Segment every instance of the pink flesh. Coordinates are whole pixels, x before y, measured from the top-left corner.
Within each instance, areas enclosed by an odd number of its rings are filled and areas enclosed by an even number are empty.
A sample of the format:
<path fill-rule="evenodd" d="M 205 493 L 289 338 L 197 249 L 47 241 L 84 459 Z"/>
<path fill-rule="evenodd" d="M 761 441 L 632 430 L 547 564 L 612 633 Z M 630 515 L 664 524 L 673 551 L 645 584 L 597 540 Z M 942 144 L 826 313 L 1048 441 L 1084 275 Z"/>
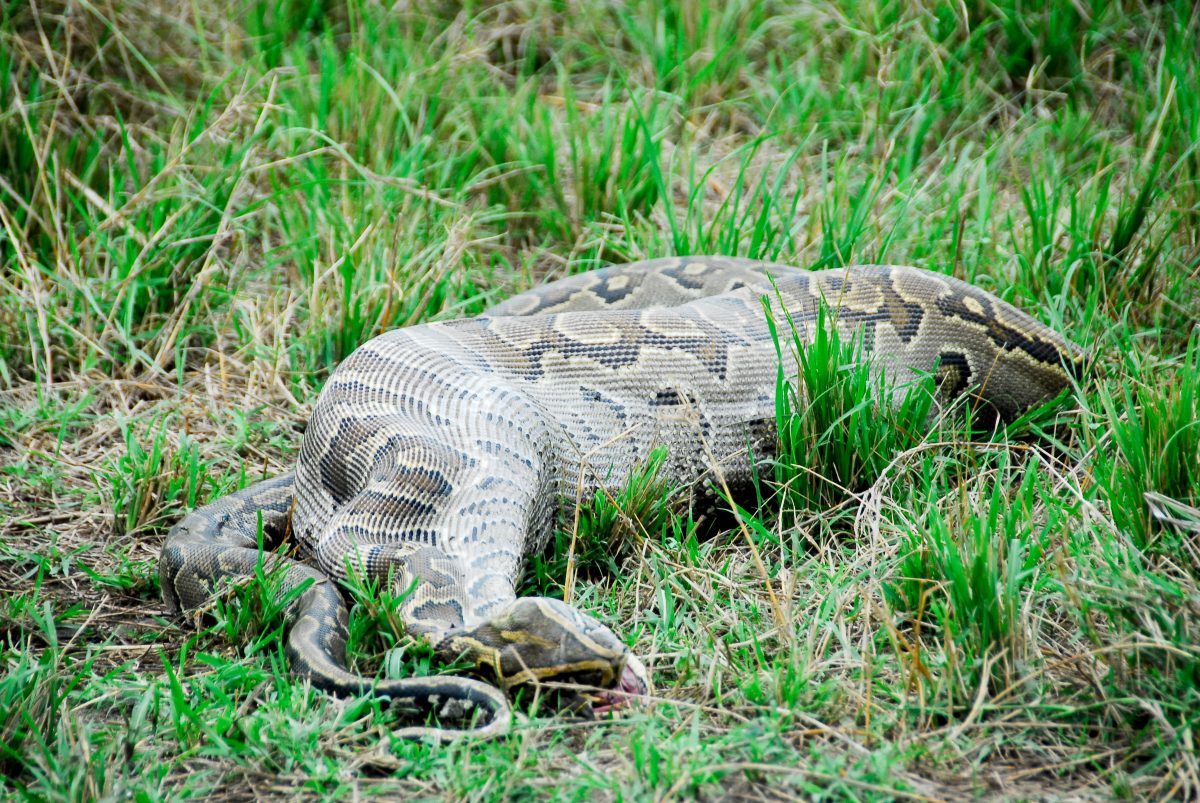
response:
<path fill-rule="evenodd" d="M 647 686 L 631 667 L 626 666 L 622 673 L 619 683 L 614 689 L 600 692 L 592 695 L 595 700 L 592 711 L 597 715 L 613 712 L 625 708 L 630 707 L 637 702 L 636 696 L 647 694 Z"/>

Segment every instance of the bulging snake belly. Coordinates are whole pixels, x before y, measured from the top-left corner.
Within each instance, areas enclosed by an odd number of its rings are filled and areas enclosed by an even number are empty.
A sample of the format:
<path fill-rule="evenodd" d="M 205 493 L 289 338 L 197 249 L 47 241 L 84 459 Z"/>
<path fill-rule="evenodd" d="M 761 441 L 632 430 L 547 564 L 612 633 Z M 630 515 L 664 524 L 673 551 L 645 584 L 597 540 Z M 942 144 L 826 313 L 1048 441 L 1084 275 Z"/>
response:
<path fill-rule="evenodd" d="M 193 511 L 169 532 L 159 567 L 164 598 L 171 609 L 200 609 L 220 591 L 221 581 L 251 578 L 259 561 L 258 532 L 272 545 L 290 532 L 309 561 L 303 563 L 271 553 L 268 560 L 281 572 L 280 595 L 304 588 L 288 607 L 287 655 L 295 672 L 334 694 L 375 694 L 420 723 L 396 732 L 402 736 L 444 738 L 465 732 L 486 736 L 505 731 L 511 716 L 506 692 L 522 684 L 550 680 L 635 692 L 646 689 L 645 671 L 616 635 L 595 619 L 559 600 L 515 596 L 523 559 L 546 544 L 560 501 L 621 483 L 655 446 L 666 446 L 665 479 L 686 486 L 717 470 L 734 490 L 749 483 L 755 460 L 771 459 L 776 446 L 775 395 L 779 358 L 763 304 L 810 338 L 823 303 L 842 334 L 859 338 L 873 366 L 897 383 L 936 369 L 950 393 L 970 392 L 1007 419 L 1063 390 L 1083 362 L 1080 350 L 1012 305 L 959 280 L 909 267 L 863 266 L 817 272 L 730 258 L 689 257 L 616 266 L 564 279 L 506 300 L 481 317 L 427 324 L 388 332 L 363 345 L 338 367 L 317 399 L 294 472 L 253 486 Z M 335 583 L 353 575 L 388 582 L 409 593 L 399 612 L 411 634 L 428 639 L 440 657 L 469 660 L 484 680 L 451 676 L 372 680 L 346 670 L 347 610 Z"/>

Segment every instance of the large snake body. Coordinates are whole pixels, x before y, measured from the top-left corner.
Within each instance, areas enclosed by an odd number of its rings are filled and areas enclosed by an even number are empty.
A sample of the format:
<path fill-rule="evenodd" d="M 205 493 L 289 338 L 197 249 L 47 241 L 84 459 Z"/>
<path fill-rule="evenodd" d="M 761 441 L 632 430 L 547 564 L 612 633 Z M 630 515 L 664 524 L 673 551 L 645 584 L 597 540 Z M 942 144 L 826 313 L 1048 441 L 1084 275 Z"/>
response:
<path fill-rule="evenodd" d="M 936 368 L 948 393 L 970 392 L 1007 419 L 1062 390 L 1082 359 L 1079 350 L 1027 315 L 981 290 L 946 276 L 904 267 L 863 266 L 818 272 L 725 258 L 679 258 L 618 266 L 567 278 L 508 300 L 478 318 L 428 324 L 387 332 L 363 345 L 338 367 L 316 402 L 295 472 L 251 487 L 192 512 L 169 533 L 160 566 L 163 596 L 172 608 L 199 609 L 219 590 L 218 580 L 252 577 L 259 560 L 258 533 L 275 544 L 289 529 L 314 566 L 276 556 L 283 594 L 306 585 L 289 607 L 288 655 L 296 672 L 336 694 L 375 693 L 415 716 L 462 723 L 482 713 L 476 732 L 487 736 L 508 727 L 507 689 L 540 680 L 572 681 L 601 689 L 644 689 L 644 670 L 610 629 L 559 600 L 516 597 L 515 588 L 524 557 L 545 545 L 560 501 L 622 483 L 655 445 L 667 446 L 666 480 L 688 485 L 717 470 L 733 489 L 747 485 L 756 460 L 769 459 L 775 447 L 775 394 L 779 357 L 762 298 L 779 321 L 789 318 L 803 337 L 811 337 L 823 303 L 841 332 L 860 338 L 874 366 L 898 383 Z M 372 681 L 345 669 L 346 608 L 334 583 L 355 574 L 411 590 L 399 612 L 410 633 L 426 638 L 446 658 L 467 658 L 489 682 L 450 676 Z M 415 725 L 400 735 L 441 737 L 452 731 Z"/>

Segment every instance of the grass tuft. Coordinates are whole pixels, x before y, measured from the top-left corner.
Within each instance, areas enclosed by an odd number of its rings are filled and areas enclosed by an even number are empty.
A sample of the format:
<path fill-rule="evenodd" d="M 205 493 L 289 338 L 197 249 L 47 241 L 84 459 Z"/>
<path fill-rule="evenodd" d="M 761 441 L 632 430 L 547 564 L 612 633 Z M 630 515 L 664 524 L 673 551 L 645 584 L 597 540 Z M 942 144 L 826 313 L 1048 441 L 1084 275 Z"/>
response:
<path fill-rule="evenodd" d="M 1154 371 L 1153 380 L 1130 382 L 1115 393 L 1103 387 L 1098 394 L 1099 412 L 1110 425 L 1109 442 L 1097 446 L 1096 482 L 1103 491 L 1116 527 L 1130 536 L 1139 549 L 1173 553 L 1181 547 L 1180 540 L 1196 536 L 1194 509 L 1200 506 L 1200 338 L 1194 337 L 1176 365 L 1142 369 L 1147 373 Z"/>
<path fill-rule="evenodd" d="M 815 511 L 838 510 L 873 485 L 901 454 L 923 443 L 935 425 L 936 384 L 934 376 L 894 391 L 883 373 L 874 369 L 857 341 L 845 341 L 837 328 L 837 311 L 822 306 L 811 332 L 801 330 L 789 319 L 781 339 L 775 321 L 770 324 L 782 360 L 776 383 L 776 418 L 779 423 L 779 455 L 775 462 L 773 479 L 781 498 L 770 500 L 794 519 Z M 796 381 L 789 379 L 795 363 Z"/>

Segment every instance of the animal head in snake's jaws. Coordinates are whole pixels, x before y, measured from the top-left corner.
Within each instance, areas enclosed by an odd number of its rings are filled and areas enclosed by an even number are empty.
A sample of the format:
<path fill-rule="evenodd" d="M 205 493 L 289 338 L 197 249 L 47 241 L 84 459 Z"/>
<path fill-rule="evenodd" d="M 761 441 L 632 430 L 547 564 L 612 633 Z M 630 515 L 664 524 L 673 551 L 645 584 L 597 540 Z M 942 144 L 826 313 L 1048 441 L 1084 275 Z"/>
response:
<path fill-rule="evenodd" d="M 510 603 L 503 611 L 485 623 L 461 633 L 450 633 L 436 648 L 447 657 L 466 657 L 503 688 L 510 689 L 522 685 L 547 681 L 573 683 L 603 689 L 611 689 L 623 683 L 629 657 L 628 650 L 612 631 L 597 620 L 558 600 L 549 598 L 519 598 Z"/>

